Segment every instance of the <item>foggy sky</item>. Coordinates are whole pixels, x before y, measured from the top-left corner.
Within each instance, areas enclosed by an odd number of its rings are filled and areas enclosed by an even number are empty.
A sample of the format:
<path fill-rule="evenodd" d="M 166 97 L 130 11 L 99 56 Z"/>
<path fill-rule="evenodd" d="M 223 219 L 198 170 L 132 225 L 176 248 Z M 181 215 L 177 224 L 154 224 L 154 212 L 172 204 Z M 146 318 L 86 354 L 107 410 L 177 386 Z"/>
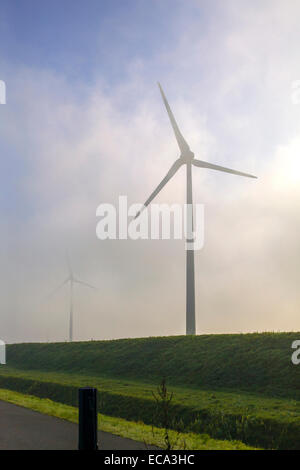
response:
<path fill-rule="evenodd" d="M 185 258 L 184 241 L 101 241 L 96 238 L 96 209 L 101 202 L 117 203 L 119 195 L 127 195 L 129 203 L 144 202 L 180 154 L 156 82 L 160 81 L 183 134 L 197 158 L 257 175 L 258 181 L 198 168 L 193 169 L 194 201 L 205 206 L 205 246 L 195 256 L 197 333 L 215 333 L 300 330 L 300 247 L 298 234 L 300 226 L 300 106 L 291 102 L 292 83 L 300 78 L 299 44 L 300 34 L 298 22 L 300 6 L 296 1 L 189 1 L 143 2 L 131 0 L 129 10 L 115 10 L 103 1 L 103 13 L 89 27 L 88 18 L 93 16 L 94 1 L 79 30 L 71 32 L 84 42 L 86 33 L 93 53 L 86 47 L 71 49 L 70 37 L 55 39 L 56 15 L 51 18 L 53 44 L 40 27 L 18 36 L 16 12 L 4 11 L 0 26 L 1 35 L 9 38 L 7 51 L 1 40 L 0 79 L 7 81 L 7 104 L 0 106 L 1 193 L 0 338 L 6 341 L 63 341 L 68 335 L 68 290 L 65 286 L 53 298 L 46 295 L 68 276 L 64 252 L 68 250 L 74 272 L 79 278 L 98 287 L 95 292 L 80 286 L 75 290 L 74 339 L 79 340 L 185 334 Z M 185 203 L 185 171 L 181 168 L 154 202 Z M 79 21 L 80 12 L 75 9 L 69 22 Z M 38 8 L 36 2 L 29 2 L 29 9 Z M 49 64 L 43 56 L 43 47 L 49 58 Z"/>

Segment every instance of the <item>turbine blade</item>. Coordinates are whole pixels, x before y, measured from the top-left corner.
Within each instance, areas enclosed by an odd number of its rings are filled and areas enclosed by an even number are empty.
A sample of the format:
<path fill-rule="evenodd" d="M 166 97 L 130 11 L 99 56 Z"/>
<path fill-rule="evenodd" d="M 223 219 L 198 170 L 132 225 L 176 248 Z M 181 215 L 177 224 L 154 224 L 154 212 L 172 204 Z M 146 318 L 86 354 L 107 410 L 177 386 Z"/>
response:
<path fill-rule="evenodd" d="M 253 178 L 258 178 L 255 176 L 247 173 L 241 172 L 231 169 L 221 166 L 198 160 L 193 159 L 192 162 L 193 165 L 199 167 L 211 169 L 224 172 L 233 174 L 241 176 Z"/>
<path fill-rule="evenodd" d="M 75 283 L 81 284 L 88 287 L 96 290 L 97 288 L 87 283 L 77 279 L 78 278 L 75 278 L 73 279 Z"/>
<path fill-rule="evenodd" d="M 161 182 L 146 201 L 144 205 L 140 211 L 136 214 L 135 219 L 136 219 L 141 213 L 150 203 L 166 184 L 175 174 L 180 167 L 182 166 L 184 162 L 180 159 L 179 159 L 175 161 L 175 162 L 172 166 L 167 174 L 163 179 Z"/>
<path fill-rule="evenodd" d="M 162 97 L 163 100 L 173 128 L 177 142 L 182 154 L 183 154 L 190 151 L 190 149 L 187 143 L 183 137 L 179 129 L 175 119 L 168 102 L 166 98 L 163 90 L 159 82 L 158 83 L 158 84 Z"/>
<path fill-rule="evenodd" d="M 67 278 L 67 279 L 56 288 L 47 295 L 46 298 L 48 298 L 55 294 L 57 291 L 67 283 L 70 281 L 70 277 Z"/>

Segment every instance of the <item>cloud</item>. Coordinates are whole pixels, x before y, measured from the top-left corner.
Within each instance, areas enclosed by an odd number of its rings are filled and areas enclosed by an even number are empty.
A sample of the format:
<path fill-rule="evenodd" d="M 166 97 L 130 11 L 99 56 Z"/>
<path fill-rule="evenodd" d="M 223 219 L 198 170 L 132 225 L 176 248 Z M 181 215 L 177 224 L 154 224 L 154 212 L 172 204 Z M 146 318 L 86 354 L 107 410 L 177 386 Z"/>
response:
<path fill-rule="evenodd" d="M 128 64 L 128 73 L 122 82 L 110 87 L 100 69 L 92 85 L 79 81 L 70 83 L 62 72 L 34 67 L 10 66 L 8 89 L 11 96 L 2 111 L 1 146 L 6 159 L 1 184 L 8 196 L 1 202 L 6 213 L 2 221 L 1 306 L 3 322 L 0 336 L 7 341 L 40 340 L 64 340 L 68 331 L 68 291 L 62 289 L 54 298 L 46 299 L 46 294 L 66 277 L 65 248 L 69 249 L 74 270 L 78 277 L 99 287 L 96 293 L 79 288 L 75 291 L 74 336 L 79 339 L 178 334 L 185 333 L 185 260 L 184 241 L 100 241 L 96 239 L 96 208 L 102 202 L 116 203 L 119 195 L 127 194 L 130 202 L 143 202 L 166 173 L 179 153 L 154 80 L 154 72 L 159 76 L 181 129 L 198 158 L 258 174 L 259 179 L 255 181 L 198 169 L 193 173 L 194 201 L 205 204 L 205 248 L 196 254 L 197 325 L 199 333 L 269 330 L 298 330 L 299 278 L 297 263 L 299 252 L 297 237 L 300 222 L 297 207 L 299 192 L 300 108 L 292 104 L 290 98 L 290 83 L 299 77 L 296 63 L 298 30 L 295 19 L 298 5 L 283 8 L 282 2 L 266 2 L 263 10 L 256 4 L 228 2 L 226 7 L 218 5 L 216 18 L 208 11 L 204 34 L 199 33 L 199 17 L 188 13 L 181 16 L 182 6 L 179 1 L 171 28 L 181 25 L 180 33 L 171 50 L 164 47 L 147 56 L 134 57 Z M 157 198 L 157 202 L 185 202 L 185 177 L 182 169 Z M 193 2 L 193 12 L 201 13 L 201 2 Z M 288 34 L 295 38 L 291 45 Z"/>

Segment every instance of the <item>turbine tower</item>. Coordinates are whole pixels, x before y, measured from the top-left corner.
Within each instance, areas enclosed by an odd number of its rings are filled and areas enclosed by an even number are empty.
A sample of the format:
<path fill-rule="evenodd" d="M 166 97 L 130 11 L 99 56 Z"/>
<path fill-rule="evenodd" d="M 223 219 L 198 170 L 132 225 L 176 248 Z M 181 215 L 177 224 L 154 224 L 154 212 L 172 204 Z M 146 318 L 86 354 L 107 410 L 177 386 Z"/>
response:
<path fill-rule="evenodd" d="M 244 177 L 257 178 L 256 176 L 241 172 L 221 166 L 213 164 L 200 160 L 196 160 L 193 153 L 180 131 L 160 83 L 158 83 L 159 89 L 167 111 L 180 151 L 180 156 L 171 167 L 169 171 L 144 204 L 143 208 L 135 215 L 136 219 L 140 214 L 150 203 L 173 176 L 182 165 L 186 165 L 186 177 L 187 191 L 186 195 L 187 201 L 187 205 L 192 209 L 187 211 L 187 226 L 188 228 L 187 241 L 191 242 L 191 234 L 193 234 L 193 208 L 192 185 L 192 166 L 210 169 L 224 172 Z M 186 250 L 186 335 L 196 335 L 195 307 L 195 290 L 194 267 L 194 249 Z"/>
<path fill-rule="evenodd" d="M 69 274 L 67 279 L 54 290 L 51 294 L 52 295 L 56 292 L 67 283 L 70 283 L 70 303 L 69 324 L 69 342 L 73 342 L 73 292 L 74 284 L 80 284 L 88 287 L 92 289 L 96 289 L 95 287 L 74 277 L 69 260 L 68 255 L 67 257 L 67 265 Z"/>

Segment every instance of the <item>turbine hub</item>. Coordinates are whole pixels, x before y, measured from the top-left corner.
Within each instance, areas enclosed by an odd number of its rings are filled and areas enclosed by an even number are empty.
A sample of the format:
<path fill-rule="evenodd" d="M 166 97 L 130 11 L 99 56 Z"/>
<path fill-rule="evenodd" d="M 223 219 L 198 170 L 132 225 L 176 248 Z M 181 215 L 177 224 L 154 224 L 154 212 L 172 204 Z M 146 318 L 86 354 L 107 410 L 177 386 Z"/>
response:
<path fill-rule="evenodd" d="M 191 151 L 186 151 L 185 153 L 181 155 L 181 156 L 185 162 L 191 162 L 194 158 L 194 153 Z"/>

